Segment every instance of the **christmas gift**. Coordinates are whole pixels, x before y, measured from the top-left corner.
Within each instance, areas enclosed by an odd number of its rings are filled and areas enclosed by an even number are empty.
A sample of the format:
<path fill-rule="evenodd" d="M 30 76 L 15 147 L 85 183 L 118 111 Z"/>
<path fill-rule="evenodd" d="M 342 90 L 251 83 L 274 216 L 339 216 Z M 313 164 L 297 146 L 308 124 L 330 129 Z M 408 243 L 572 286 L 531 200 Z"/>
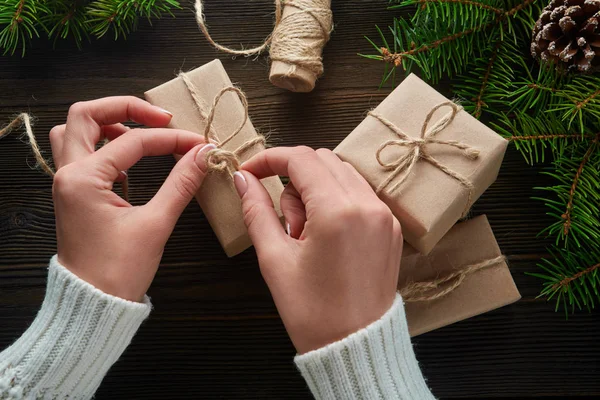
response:
<path fill-rule="evenodd" d="M 416 336 L 495 309 L 515 302 L 521 298 L 510 273 L 505 258 L 501 253 L 486 216 L 481 216 L 455 225 L 427 256 L 422 255 L 409 245 L 405 245 L 401 263 L 398 288 L 404 300 L 410 335 Z"/>
<path fill-rule="evenodd" d="M 405 240 L 423 254 L 429 253 L 437 243 L 460 218 L 465 216 L 471 206 L 496 179 L 508 142 L 467 113 L 458 105 L 447 99 L 416 76 L 411 74 L 376 108 L 361 123 L 335 150 L 336 155 L 354 166 L 372 186 L 402 224 Z"/>
<path fill-rule="evenodd" d="M 209 152 L 207 160 L 209 171 L 196 198 L 227 255 L 231 257 L 250 247 L 251 243 L 243 219 L 240 199 L 233 184 L 232 174 L 241 163 L 264 149 L 264 138 L 258 134 L 249 119 L 246 99 L 242 92 L 233 86 L 220 61 L 216 60 L 187 73 L 182 73 L 174 79 L 146 92 L 145 96 L 148 101 L 173 113 L 169 127 L 198 132 L 217 145 L 217 149 Z M 281 218 L 279 202 L 284 186 L 278 177 L 270 177 L 261 181 L 271 196 L 276 209 Z"/>

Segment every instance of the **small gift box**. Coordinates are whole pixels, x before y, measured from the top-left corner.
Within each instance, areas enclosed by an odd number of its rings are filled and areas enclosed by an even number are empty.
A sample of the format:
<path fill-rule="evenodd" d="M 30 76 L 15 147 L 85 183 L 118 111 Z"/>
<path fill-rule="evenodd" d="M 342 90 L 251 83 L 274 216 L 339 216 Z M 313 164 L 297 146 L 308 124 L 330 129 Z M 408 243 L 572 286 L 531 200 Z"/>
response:
<path fill-rule="evenodd" d="M 389 207 L 402 224 L 405 240 L 423 254 L 429 253 L 437 243 L 460 218 L 465 215 L 471 206 L 488 187 L 495 181 L 507 147 L 507 141 L 436 91 L 412 73 L 374 110 L 361 123 L 335 150 L 336 155 L 354 166 L 374 188 L 379 196 Z"/>
<path fill-rule="evenodd" d="M 212 162 L 223 170 L 210 172 L 206 177 L 196 198 L 227 255 L 231 257 L 247 249 L 251 244 L 243 218 L 240 199 L 235 189 L 231 175 L 231 163 L 243 162 L 264 149 L 264 139 L 258 135 L 247 115 L 247 105 L 244 94 L 233 86 L 220 60 L 215 60 L 146 92 L 145 96 L 148 101 L 173 113 L 169 127 L 187 130 L 204 134 L 207 126 L 207 120 L 213 120 L 208 132 L 210 139 L 218 145 L 220 151 L 214 154 Z M 279 177 L 270 177 L 261 181 L 271 196 L 276 210 L 282 216 L 279 203 L 283 185 Z"/>
<path fill-rule="evenodd" d="M 405 307 L 410 336 L 416 336 L 518 301 L 521 297 L 499 248 L 486 216 L 480 216 L 455 225 L 427 256 L 422 255 L 409 245 L 405 244 L 401 264 L 398 288 L 405 302 Z"/>

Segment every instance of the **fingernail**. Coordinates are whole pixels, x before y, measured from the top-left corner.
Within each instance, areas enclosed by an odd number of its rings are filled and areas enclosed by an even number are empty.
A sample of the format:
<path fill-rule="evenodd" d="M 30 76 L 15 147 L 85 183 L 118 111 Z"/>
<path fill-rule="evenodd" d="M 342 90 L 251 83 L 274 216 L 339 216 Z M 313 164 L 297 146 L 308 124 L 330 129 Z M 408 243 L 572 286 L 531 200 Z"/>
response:
<path fill-rule="evenodd" d="M 211 150 L 215 149 L 217 147 L 213 144 L 207 144 L 199 150 L 195 158 L 195 161 L 199 168 L 204 172 L 206 172 L 206 153 Z"/>
<path fill-rule="evenodd" d="M 290 223 L 286 221 L 286 232 L 288 236 L 291 236 L 291 228 Z"/>
<path fill-rule="evenodd" d="M 234 184 L 238 193 L 239 197 L 243 197 L 247 190 L 247 182 L 243 174 L 238 171 L 235 171 L 233 175 L 234 180 Z"/>
<path fill-rule="evenodd" d="M 159 111 L 170 116 L 171 117 L 173 117 L 173 114 L 169 111 L 159 107 L 157 107 Z"/>

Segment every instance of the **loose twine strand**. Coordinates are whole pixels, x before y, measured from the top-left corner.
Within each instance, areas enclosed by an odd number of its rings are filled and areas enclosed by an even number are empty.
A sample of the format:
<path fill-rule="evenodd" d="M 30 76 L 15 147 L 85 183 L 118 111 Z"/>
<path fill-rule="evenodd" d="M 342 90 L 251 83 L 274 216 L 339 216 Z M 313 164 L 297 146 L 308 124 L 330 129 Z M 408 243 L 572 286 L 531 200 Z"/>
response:
<path fill-rule="evenodd" d="M 450 101 L 434 106 L 427 115 L 422 126 L 419 137 L 413 137 L 407 134 L 385 117 L 375 111 L 371 111 L 367 114 L 376 119 L 398 136 L 401 139 L 389 140 L 381 144 L 376 153 L 377 162 L 386 170 L 392 171 L 382 183 L 377 187 L 376 192 L 379 196 L 391 184 L 393 180 L 400 176 L 390 188 L 389 193 L 393 192 L 405 182 L 420 159 L 424 160 L 459 182 L 468 192 L 468 196 L 466 206 L 463 212 L 463 217 L 467 214 L 472 200 L 474 185 L 465 177 L 439 162 L 427 152 L 428 144 L 437 144 L 449 146 L 462 150 L 463 155 L 472 160 L 479 158 L 480 151 L 471 146 L 454 140 L 446 140 L 434 139 L 436 135 L 448 127 L 454 120 L 457 114 L 463 108 Z M 382 160 L 382 152 L 392 146 L 408 147 L 408 153 L 393 161 L 387 163 Z M 444 106 L 452 109 L 430 128 L 429 124 L 435 112 Z"/>
<path fill-rule="evenodd" d="M 15 118 L 5 127 L 0 130 L 0 139 L 10 134 L 14 130 L 24 126 L 26 135 L 30 146 L 34 154 L 37 164 L 45 173 L 51 177 L 54 177 L 55 173 L 43 156 L 32 129 L 31 115 L 25 113 L 21 113 Z"/>
<path fill-rule="evenodd" d="M 40 168 L 49 176 L 53 178 L 55 176 L 55 172 L 43 156 L 34 134 L 33 130 L 32 117 L 26 113 L 21 113 L 6 126 L 0 130 L 0 139 L 9 135 L 14 130 L 22 126 L 25 126 L 25 133 L 36 160 L 36 167 Z M 123 197 L 128 203 L 129 200 L 129 192 L 128 177 L 125 175 L 125 179 L 121 182 Z"/>
<path fill-rule="evenodd" d="M 236 87 L 231 86 L 221 89 L 219 93 L 214 97 L 212 105 L 209 107 L 200 94 L 200 92 L 186 73 L 180 72 L 179 77 L 181 77 L 187 88 L 202 119 L 206 121 L 206 126 L 204 132 L 204 138 L 207 143 L 212 142 L 216 144 L 217 148 L 209 151 L 206 155 L 207 172 L 228 172 L 232 177 L 234 172 L 239 170 L 241 165 L 239 157 L 245 152 L 251 148 L 260 144 L 264 146 L 266 144 L 266 140 L 264 136 L 260 135 L 250 140 L 245 142 L 236 149 L 232 151 L 226 150 L 223 147 L 239 134 L 245 126 L 249 118 L 248 111 L 248 101 L 243 91 Z M 215 117 L 217 107 L 224 94 L 232 92 L 238 95 L 243 107 L 244 115 L 240 124 L 227 138 L 221 141 L 216 134 L 212 124 Z"/>
<path fill-rule="evenodd" d="M 468 276 L 478 271 L 497 265 L 506 260 L 505 256 L 499 256 L 495 258 L 483 261 L 479 263 L 469 265 L 442 277 L 429 281 L 413 282 L 404 287 L 399 290 L 402 297 L 405 302 L 419 302 L 436 300 L 449 294 L 461 285 Z M 437 291 L 442 285 L 447 285 L 443 290 Z"/>
<path fill-rule="evenodd" d="M 264 43 L 256 47 L 247 49 L 233 49 L 216 43 L 209 33 L 203 11 L 203 0 L 195 0 L 196 22 L 210 44 L 219 50 L 230 54 L 247 56 L 258 55 L 270 47 L 270 56 L 273 61 L 280 61 L 290 64 L 294 67 L 288 74 L 294 73 L 296 68 L 300 67 L 309 70 L 318 77 L 323 74 L 322 50 L 329 39 L 333 28 L 333 20 L 328 0 L 275 0 L 275 24 L 272 33 L 265 39 Z M 294 7 L 297 11 L 292 12 L 283 17 L 283 6 Z"/>

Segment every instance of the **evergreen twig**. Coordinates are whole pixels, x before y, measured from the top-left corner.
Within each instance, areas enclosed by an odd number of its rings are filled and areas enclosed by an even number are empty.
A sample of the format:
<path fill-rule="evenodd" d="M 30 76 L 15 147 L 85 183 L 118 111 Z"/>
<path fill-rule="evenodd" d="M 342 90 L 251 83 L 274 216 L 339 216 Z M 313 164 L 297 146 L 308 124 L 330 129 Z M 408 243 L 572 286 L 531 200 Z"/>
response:
<path fill-rule="evenodd" d="M 178 1 L 174 0 L 0 0 L 0 48 L 7 54 L 14 54 L 19 48 L 24 56 L 29 40 L 40 36 L 40 32 L 44 32 L 55 41 L 72 38 L 76 43 L 78 47 L 92 36 L 99 38 L 112 31 L 115 38 L 124 37 L 137 29 L 140 18 L 148 19 L 161 18 L 164 14 L 173 15 L 171 10 L 180 8 Z"/>

